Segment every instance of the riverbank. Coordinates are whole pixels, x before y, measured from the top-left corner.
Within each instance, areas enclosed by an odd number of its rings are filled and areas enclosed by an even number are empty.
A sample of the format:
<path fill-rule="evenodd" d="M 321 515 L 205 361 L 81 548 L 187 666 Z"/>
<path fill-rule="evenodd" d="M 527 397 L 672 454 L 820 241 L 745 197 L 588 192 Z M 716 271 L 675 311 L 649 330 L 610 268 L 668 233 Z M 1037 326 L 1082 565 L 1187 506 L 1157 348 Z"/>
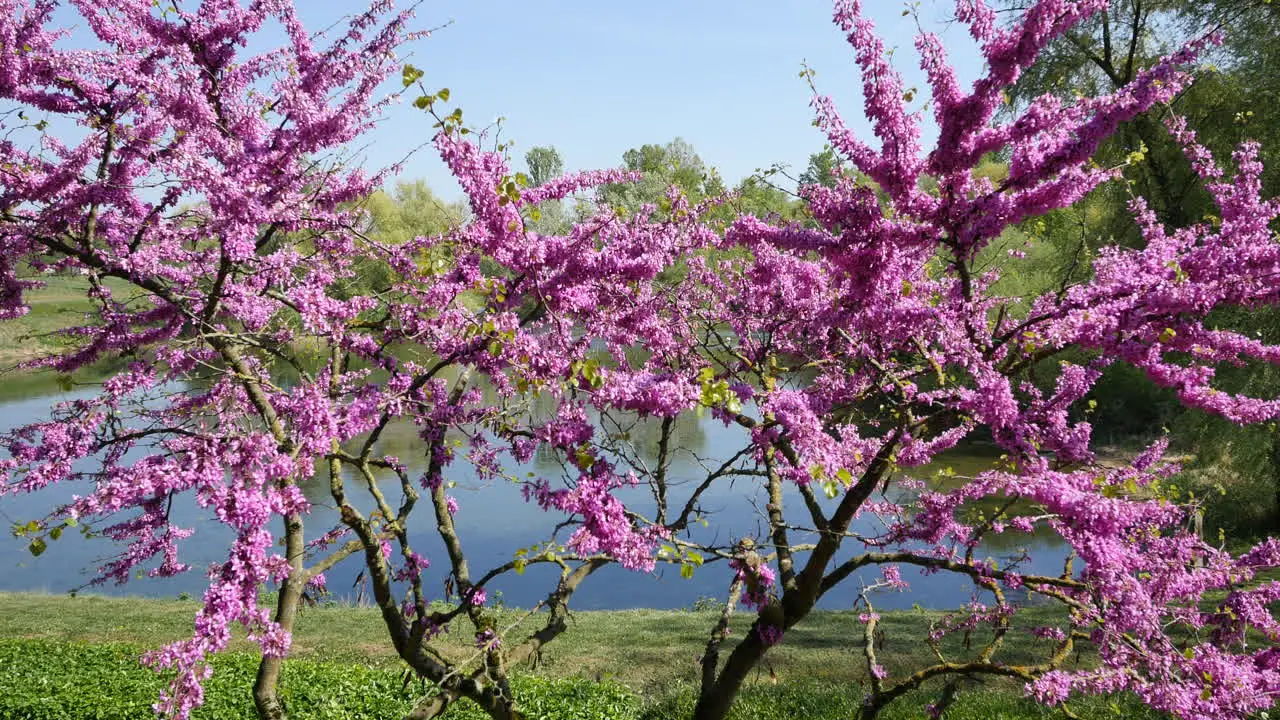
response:
<path fill-rule="evenodd" d="M 36 358 L 67 347 L 70 339 L 57 335 L 58 331 L 83 324 L 93 306 L 86 294 L 89 286 L 88 279 L 80 276 L 58 275 L 41 275 L 29 279 L 41 282 L 44 286 L 24 292 L 24 299 L 31 310 L 26 315 L 11 321 L 0 323 L 0 368 L 7 368 L 19 362 Z M 118 299 L 128 301 L 128 283 L 109 277 L 104 283 Z"/>
<path fill-rule="evenodd" d="M 516 668 L 524 695 L 551 708 L 539 716 L 549 718 L 674 718 L 686 713 L 694 695 L 698 658 L 716 611 L 623 610 L 575 613 L 570 631 L 546 648 L 537 668 Z M 129 698 L 102 698 L 107 705 L 122 703 L 137 710 L 137 699 L 160 688 L 160 680 L 148 671 L 135 670 L 137 653 L 190 635 L 196 601 L 0 593 L 0 697 L 20 697 L 35 685 L 52 694 L 67 683 L 67 674 L 82 675 L 96 667 L 120 680 L 116 692 Z M 867 675 L 859 641 L 862 627 L 853 611 L 819 611 L 772 649 L 753 678 L 737 718 L 850 718 Z M 294 651 L 299 696 L 317 707 L 344 702 L 332 692 L 360 692 L 365 713 L 339 717 L 393 718 L 415 689 L 402 687 L 399 663 L 390 648 L 378 612 L 370 608 L 316 607 L 307 609 L 298 620 Z M 879 625 L 885 632 L 877 654 L 894 677 L 936 660 L 923 639 L 930 622 L 945 614 L 937 611 L 915 610 L 885 613 Z M 1024 699 L 1020 684 L 987 680 L 965 693 L 950 718 L 1005 718 L 1009 720 L 1062 716 Z M 1060 610 L 1029 607 L 1009 639 L 1005 662 L 1024 662 L 1044 652 L 1046 644 L 1025 630 L 1055 620 Z M 253 663 L 251 645 L 238 637 L 231 656 L 222 662 L 228 683 L 213 694 L 228 704 L 247 701 Z M 1119 702 L 1128 717 L 1153 717 L 1126 698 L 1102 698 L 1071 704 L 1080 717 L 1116 717 L 1110 703 Z M 461 623 L 443 638 L 442 652 L 459 658 L 474 651 L 469 634 Z M 921 718 L 928 693 L 901 702 L 887 718 Z M 942 646 L 945 653 L 961 654 L 964 639 L 956 636 Z M 522 610 L 502 610 L 504 627 L 527 614 Z M 44 720 L 45 714 L 6 715 L 0 703 L 0 718 Z M 204 717 L 236 717 L 237 710 L 228 706 Z M 330 692 L 329 700 L 306 694 L 312 685 Z M 748 627 L 745 617 L 734 628 L 738 638 Z M 471 718 L 463 707 L 449 718 Z M 1092 659 L 1083 654 L 1070 662 L 1088 664 Z M 61 704 L 57 712 L 74 712 Z M 331 717 L 312 713 L 297 717 Z"/>

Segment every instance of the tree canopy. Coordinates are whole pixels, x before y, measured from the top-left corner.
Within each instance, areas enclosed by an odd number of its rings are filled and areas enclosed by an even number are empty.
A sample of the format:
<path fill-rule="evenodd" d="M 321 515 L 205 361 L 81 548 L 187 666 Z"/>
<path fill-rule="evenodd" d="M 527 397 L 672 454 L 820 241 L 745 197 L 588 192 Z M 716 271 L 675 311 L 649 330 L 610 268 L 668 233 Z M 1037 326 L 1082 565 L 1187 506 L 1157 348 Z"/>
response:
<path fill-rule="evenodd" d="M 679 137 L 664 144 L 649 144 L 627 150 L 623 155 L 622 170 L 640 174 L 640 180 L 633 182 L 607 185 L 599 189 L 598 196 L 602 205 L 633 214 L 646 205 L 660 206 L 667 200 L 668 190 L 674 187 L 695 203 L 707 197 L 723 192 L 724 186 L 717 173 L 708 167 L 688 142 Z"/>

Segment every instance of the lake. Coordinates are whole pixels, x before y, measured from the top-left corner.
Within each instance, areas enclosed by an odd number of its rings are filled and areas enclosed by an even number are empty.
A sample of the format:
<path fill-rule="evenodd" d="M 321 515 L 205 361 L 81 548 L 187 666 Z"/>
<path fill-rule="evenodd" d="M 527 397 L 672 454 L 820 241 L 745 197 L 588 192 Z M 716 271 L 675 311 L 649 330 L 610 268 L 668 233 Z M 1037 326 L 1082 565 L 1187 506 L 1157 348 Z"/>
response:
<path fill-rule="evenodd" d="M 458 485 L 450 491 L 461 506 L 455 520 L 475 578 L 511 558 L 516 549 L 547 541 L 556 523 L 564 519 L 525 502 L 517 485 L 504 481 L 481 481 L 460 462 L 446 477 Z M 701 566 L 691 579 L 682 578 L 679 566 L 663 567 L 651 575 L 608 566 L 587 579 L 570 603 L 576 609 L 683 608 L 705 598 L 723 599 L 732 574 L 725 562 Z M 27 541 L 5 532 L 0 540 L 0 590 L 63 593 L 86 584 L 96 566 L 114 551 L 110 541 L 69 531 L 37 558 L 26 551 Z M 90 589 L 99 594 L 173 597 L 184 593 L 198 597 L 207 584 L 203 569 L 220 560 L 231 534 L 188 496 L 173 505 L 174 524 L 195 529 L 195 534 L 181 544 L 182 560 L 194 568 L 178 578 L 138 579 L 122 586 L 100 585 Z M 728 546 L 744 535 L 767 539 L 762 503 L 751 478 L 739 478 L 736 486 L 727 483 L 706 493 L 701 505 L 719 520 L 692 529 L 695 539 Z M 680 448 L 669 471 L 673 481 L 691 482 L 743 446 L 743 431 L 710 418 L 688 415 L 677 420 L 674 441 Z M 51 375 L 0 375 L 0 431 L 45 418 L 54 402 L 95 395 L 92 383 L 66 390 Z M 906 592 L 878 592 L 872 597 L 878 609 L 955 608 L 973 598 L 973 583 L 947 573 L 928 574 L 915 567 L 903 567 L 902 574 L 912 587 Z M 1029 535 L 1005 533 L 984 544 L 978 556 L 996 558 L 1004 568 L 1009 558 L 1030 555 L 1019 567 L 1025 573 L 1060 574 L 1067 550 L 1052 532 Z M 489 585 L 488 596 L 514 606 L 531 608 L 554 587 L 555 571 L 550 566 L 530 566 L 523 576 L 509 575 Z M 51 508 L 86 488 L 62 484 L 33 495 L 0 497 L 0 519 L 6 526 L 42 517 Z M 415 514 L 418 530 L 410 536 L 414 547 L 432 561 L 425 588 L 440 596 L 448 562 L 436 538 L 430 508 L 421 504 Z M 414 476 L 422 474 L 422 452 L 413 426 L 402 424 L 388 428 L 375 454 L 398 456 Z M 309 539 L 337 524 L 337 515 L 328 496 L 327 480 L 314 480 L 302 488 L 314 507 L 306 520 Z M 329 591 L 339 600 L 356 601 L 362 593 L 357 579 L 363 566 L 356 557 L 327 573 Z M 879 574 L 870 568 L 827 595 L 819 605 L 835 609 L 851 607 L 863 582 L 871 583 Z M 994 457 L 974 450 L 950 453 L 943 462 L 964 476 L 989 467 Z M 507 467 L 517 477 L 533 473 L 555 480 L 563 470 L 552 456 L 539 454 L 525 467 Z M 639 422 L 629 429 L 638 448 L 654 447 L 645 437 L 656 437 L 656 422 Z M 644 508 L 648 488 L 622 490 L 623 498 Z M 873 533 L 878 521 L 866 513 L 855 522 L 854 532 Z M 799 494 L 791 490 L 784 503 L 790 508 L 799 506 Z M 684 505 L 678 488 L 672 488 L 672 506 Z M 398 495 L 398 484 L 389 481 L 386 490 L 393 500 Z M 932 478 L 933 468 L 918 468 L 917 477 Z M 851 557 L 852 547 L 836 558 Z"/>

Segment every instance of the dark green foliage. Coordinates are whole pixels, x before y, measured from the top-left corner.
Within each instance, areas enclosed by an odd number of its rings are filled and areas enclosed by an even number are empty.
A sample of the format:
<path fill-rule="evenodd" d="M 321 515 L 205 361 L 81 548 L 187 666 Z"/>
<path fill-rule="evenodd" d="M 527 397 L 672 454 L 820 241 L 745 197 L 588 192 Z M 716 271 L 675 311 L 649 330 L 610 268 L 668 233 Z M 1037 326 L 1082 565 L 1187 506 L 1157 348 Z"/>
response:
<path fill-rule="evenodd" d="M 810 682 L 773 685 L 747 685 L 738 696 L 727 720 L 790 720 L 795 717 L 810 720 L 844 720 L 856 717 L 862 694 L 855 685 L 839 686 L 828 683 Z M 664 720 L 691 717 L 697 698 L 697 689 L 690 684 L 676 689 L 661 700 L 647 707 L 640 716 L 640 720 Z"/>
<path fill-rule="evenodd" d="M 1274 422 L 1241 427 L 1201 411 L 1187 411 L 1175 419 L 1172 430 L 1180 449 L 1196 456 L 1188 474 L 1189 487 L 1206 500 L 1205 527 L 1211 541 L 1219 528 L 1236 540 L 1261 535 L 1280 526 L 1280 435 Z M 1280 368 L 1259 363 L 1248 363 L 1239 367 L 1225 367 L 1219 374 L 1218 386 L 1226 392 L 1245 393 L 1258 397 L 1280 396 Z M 1217 314 L 1210 319 L 1219 326 L 1236 328 L 1264 342 L 1276 342 L 1280 335 L 1280 314 L 1270 310 L 1252 311 L 1237 310 Z"/>
<path fill-rule="evenodd" d="M 38 641 L 7 641 L 0 641 L 0 716 L 8 720 L 61 720 L 71 718 L 110 720 L 146 717 L 160 685 L 153 673 L 138 667 L 136 651 L 117 645 L 86 646 Z M 211 686 L 210 695 L 216 692 Z"/>
<path fill-rule="evenodd" d="M 1260 141 L 1265 196 L 1280 192 L 1280 47 L 1280 4 L 1269 0 L 1147 0 L 1143 2 L 1117 2 L 1055 41 L 1010 92 L 1011 109 L 1023 107 L 1041 94 L 1052 93 L 1069 102 L 1078 94 L 1113 92 L 1160 56 L 1213 29 L 1223 30 L 1224 44 L 1201 54 L 1195 82 L 1167 108 L 1127 124 L 1095 155 L 1100 166 L 1122 167 L 1125 181 L 1100 188 L 1081 206 L 1051 214 L 1036 240 L 1054 249 L 1046 254 L 1069 283 L 1089 273 L 1090 249 L 1107 244 L 1135 245 L 1141 242 L 1126 205 L 1132 196 L 1143 197 L 1171 231 L 1217 216 L 1205 188 L 1163 125 L 1165 113 L 1181 114 L 1221 164 L 1229 165 L 1232 151 L 1244 140 Z M 1090 419 L 1102 443 L 1133 446 L 1168 431 L 1176 451 L 1193 458 L 1179 484 L 1205 500 L 1205 527 L 1211 537 L 1219 527 L 1234 535 L 1260 534 L 1280 526 L 1280 436 L 1274 426 L 1240 427 L 1202 412 L 1178 408 L 1168 390 L 1159 390 L 1124 365 L 1113 364 L 1091 396 L 1099 403 Z M 1225 392 L 1246 392 L 1256 397 L 1275 397 L 1280 390 L 1280 373 L 1255 362 L 1242 367 L 1222 367 L 1216 385 Z M 1216 326 L 1274 340 L 1280 326 L 1277 312 L 1236 310 L 1211 318 Z M 1010 10 L 1027 7 L 1026 0 L 1004 0 L 1001 5 Z M 1076 248 L 1085 249 L 1085 263 L 1076 263 Z"/>
<path fill-rule="evenodd" d="M 598 683 L 584 678 L 569 678 L 552 680 L 526 676 L 512 677 L 512 690 L 517 700 L 517 707 L 527 720 L 633 720 L 640 711 L 640 699 L 623 686 L 615 683 Z M 465 701 L 453 704 L 443 716 L 444 720 L 488 720 L 489 716 L 474 704 Z"/>
<path fill-rule="evenodd" d="M 1095 426 L 1094 437 L 1100 443 L 1107 446 L 1126 446 L 1148 442 L 1166 433 L 1174 417 L 1182 410 L 1174 391 L 1156 385 L 1143 372 L 1128 365 L 1118 363 L 1108 368 L 1088 397 L 1096 403 L 1094 410 L 1087 419 Z"/>

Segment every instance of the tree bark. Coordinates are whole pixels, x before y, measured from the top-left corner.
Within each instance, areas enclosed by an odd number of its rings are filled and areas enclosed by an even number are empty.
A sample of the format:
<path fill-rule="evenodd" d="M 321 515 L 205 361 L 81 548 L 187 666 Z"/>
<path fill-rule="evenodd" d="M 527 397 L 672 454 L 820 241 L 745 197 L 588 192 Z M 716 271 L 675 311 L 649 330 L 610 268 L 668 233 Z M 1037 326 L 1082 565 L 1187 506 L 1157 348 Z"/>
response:
<path fill-rule="evenodd" d="M 848 490 L 832 515 L 821 523 L 822 536 L 810 553 L 803 570 L 795 574 L 794 583 L 784 589 L 781 597 L 761 608 L 754 624 L 743 640 L 732 652 L 712 684 L 704 684 L 694 711 L 694 720 L 724 720 L 745 679 L 769 648 L 758 630 L 766 625 L 786 631 L 807 617 L 825 590 L 823 582 L 827 567 L 842 544 L 846 532 L 858 510 L 886 478 L 890 467 L 889 458 L 899 445 L 903 431 L 901 426 L 890 434 L 855 485 Z"/>
<path fill-rule="evenodd" d="M 763 655 L 767 647 L 761 640 L 754 626 L 745 639 L 734 649 L 712 685 L 703 689 L 694 710 L 694 720 L 723 720 L 727 715 L 746 677 Z"/>
<path fill-rule="evenodd" d="M 300 600 L 308 579 L 303 567 L 304 544 L 303 539 L 303 523 L 300 513 L 291 513 L 285 517 L 286 539 L 286 554 L 291 570 L 281 585 L 274 620 L 286 632 L 292 634 Z M 264 656 L 260 662 L 253 690 L 254 703 L 260 720 L 285 720 L 288 716 L 278 694 L 279 679 L 284 663 L 284 657 Z"/>

